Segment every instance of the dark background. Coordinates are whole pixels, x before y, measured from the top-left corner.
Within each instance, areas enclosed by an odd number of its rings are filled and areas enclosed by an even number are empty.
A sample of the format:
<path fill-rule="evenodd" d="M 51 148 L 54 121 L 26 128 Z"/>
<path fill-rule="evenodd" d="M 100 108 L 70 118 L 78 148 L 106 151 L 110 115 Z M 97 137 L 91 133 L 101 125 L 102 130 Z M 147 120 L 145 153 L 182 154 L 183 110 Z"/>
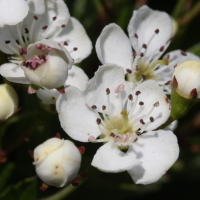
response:
<path fill-rule="evenodd" d="M 17 84 L 9 83 L 15 88 L 19 96 L 19 107 L 22 108 L 20 112 L 9 119 L 3 129 L 4 134 L 0 141 L 3 150 L 7 152 L 0 164 L 0 199 L 11 200 L 34 200 L 43 198 L 60 200 L 61 198 L 54 197 L 46 198 L 62 190 L 54 187 L 49 187 L 46 191 L 42 192 L 39 188 L 43 182 L 36 175 L 34 165 L 32 164 L 33 160 L 29 155 L 29 150 L 33 150 L 36 146 L 59 133 L 63 138 L 72 140 L 77 146 L 84 146 L 86 150 L 82 158 L 82 166 L 80 171 L 86 173 L 79 187 L 68 187 L 69 193 L 62 199 L 68 199 L 123 200 L 163 199 L 199 199 L 200 175 L 200 104 L 196 104 L 187 115 L 183 119 L 179 120 L 179 125 L 175 132 L 178 138 L 181 151 L 179 158 L 172 168 L 158 182 L 146 186 L 134 184 L 127 172 L 115 174 L 109 174 L 101 172 L 90 166 L 91 161 L 94 154 L 101 144 L 92 144 L 80 143 L 69 138 L 65 132 L 61 129 L 57 114 L 47 112 L 41 107 L 36 95 L 27 95 L 27 86 Z M 173 16 L 179 24 L 179 30 L 167 51 L 178 49 L 187 50 L 195 53 L 200 56 L 200 24 L 200 8 L 190 20 L 185 22 L 183 19 L 196 8 L 200 7 L 199 1 L 191 0 L 168 1 L 154 0 L 140 0 L 136 1 L 132 0 L 66 0 L 71 16 L 77 18 L 84 26 L 94 46 L 97 39 L 105 25 L 114 22 L 118 24 L 127 34 L 127 26 L 132 15 L 133 9 L 138 9 L 141 5 L 146 4 L 153 9 L 164 11 Z M 79 65 L 91 79 L 100 64 L 98 59 L 94 47 L 92 54 Z M 0 52 L 0 64 L 6 63 L 6 56 Z M 7 81 L 0 76 L 0 83 Z"/>

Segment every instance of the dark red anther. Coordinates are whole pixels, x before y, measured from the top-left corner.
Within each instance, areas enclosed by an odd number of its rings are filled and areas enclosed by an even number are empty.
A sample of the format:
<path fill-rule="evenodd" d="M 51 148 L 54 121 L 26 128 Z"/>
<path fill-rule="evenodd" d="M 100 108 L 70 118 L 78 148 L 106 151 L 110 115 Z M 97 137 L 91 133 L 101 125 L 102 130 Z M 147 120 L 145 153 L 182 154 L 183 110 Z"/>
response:
<path fill-rule="evenodd" d="M 30 157 L 34 159 L 34 152 L 29 150 L 29 155 L 32 156 Z"/>
<path fill-rule="evenodd" d="M 110 134 L 111 137 L 115 137 L 115 134 L 113 133 Z"/>
<path fill-rule="evenodd" d="M 91 107 L 93 110 L 97 109 L 97 107 L 98 106 L 94 105 Z"/>
<path fill-rule="evenodd" d="M 171 79 L 169 82 L 168 80 L 165 84 L 165 85 L 169 85 L 171 83 Z"/>
<path fill-rule="evenodd" d="M 190 93 L 190 94 L 192 98 L 193 99 L 197 98 L 197 89 L 195 87 Z"/>
<path fill-rule="evenodd" d="M 8 39 L 6 42 L 5 40 L 5 44 L 10 44 L 10 41 Z"/>
<path fill-rule="evenodd" d="M 141 46 L 145 49 L 147 49 L 147 45 L 145 44 L 144 44 Z"/>
<path fill-rule="evenodd" d="M 68 46 L 68 44 L 65 40 L 64 45 L 67 46 Z"/>
<path fill-rule="evenodd" d="M 106 108 L 106 106 L 104 104 L 102 107 L 102 110 L 105 110 Z"/>
<path fill-rule="evenodd" d="M 159 33 L 159 29 L 156 29 L 155 32 L 157 35 Z"/>
<path fill-rule="evenodd" d="M 25 33 L 28 34 L 29 32 L 29 31 L 26 27 L 25 29 Z"/>
<path fill-rule="evenodd" d="M 139 96 L 138 95 L 142 93 L 140 91 L 136 91 L 135 95 Z"/>
<path fill-rule="evenodd" d="M 76 178 L 71 182 L 72 186 L 78 186 L 79 184 L 79 178 Z"/>
<path fill-rule="evenodd" d="M 161 46 L 159 50 L 161 52 L 165 51 L 164 50 L 164 46 Z"/>
<path fill-rule="evenodd" d="M 140 56 L 143 57 L 144 55 L 143 51 L 142 53 L 141 51 Z"/>
<path fill-rule="evenodd" d="M 19 46 L 20 44 L 18 40 L 17 39 L 16 42 Z"/>
<path fill-rule="evenodd" d="M 177 63 L 174 67 L 175 69 L 177 67 Z"/>
<path fill-rule="evenodd" d="M 138 36 L 136 32 L 134 35 L 135 38 L 138 38 Z"/>
<path fill-rule="evenodd" d="M 43 183 L 40 188 L 40 190 L 44 192 L 47 188 L 48 189 L 49 186 L 47 184 Z"/>
<path fill-rule="evenodd" d="M 79 49 L 76 47 L 74 47 L 73 50 L 76 51 Z"/>
<path fill-rule="evenodd" d="M 36 20 L 38 20 L 38 17 L 36 16 L 32 17 Z"/>
<path fill-rule="evenodd" d="M 128 98 L 130 101 L 133 101 L 133 96 L 134 95 L 130 94 L 129 93 Z"/>
<path fill-rule="evenodd" d="M 81 157 L 83 155 L 85 151 L 85 147 L 81 146 L 82 147 L 78 147 L 79 153 L 80 151 Z"/>
<path fill-rule="evenodd" d="M 144 102 L 140 101 L 139 104 L 140 105 L 144 105 Z"/>
<path fill-rule="evenodd" d="M 144 125 L 145 123 L 142 118 L 140 121 L 140 123 Z"/>
<path fill-rule="evenodd" d="M 176 88 L 178 87 L 178 83 L 176 78 L 174 74 L 172 85 L 175 89 Z"/>
<path fill-rule="evenodd" d="M 132 70 L 127 68 L 126 70 L 128 74 L 131 74 L 132 72 Z"/>
<path fill-rule="evenodd" d="M 55 136 L 55 138 L 61 139 L 61 137 L 60 133 L 57 133 Z"/>
<path fill-rule="evenodd" d="M 150 121 L 153 122 L 154 122 L 154 118 L 152 117 L 150 117 Z"/>
<path fill-rule="evenodd" d="M 141 74 L 141 77 L 144 79 L 142 80 L 146 80 L 146 76 L 143 74 Z"/>
<path fill-rule="evenodd" d="M 99 118 L 98 117 L 96 121 L 98 125 L 101 123 L 101 119 Z"/>
<path fill-rule="evenodd" d="M 135 58 L 137 55 L 138 54 L 134 51 L 132 54 L 133 57 Z"/>
<path fill-rule="evenodd" d="M 106 90 L 107 95 L 110 94 L 110 89 L 108 87 Z"/>
<path fill-rule="evenodd" d="M 181 55 L 186 56 L 188 55 L 183 51 L 181 51 Z"/>
<path fill-rule="evenodd" d="M 61 28 L 65 28 L 67 26 L 63 24 L 62 26 L 61 24 Z"/>
<path fill-rule="evenodd" d="M 42 29 L 45 30 L 49 27 L 47 26 L 43 26 Z"/>
<path fill-rule="evenodd" d="M 56 15 L 55 17 L 53 17 L 54 22 L 57 18 Z"/>

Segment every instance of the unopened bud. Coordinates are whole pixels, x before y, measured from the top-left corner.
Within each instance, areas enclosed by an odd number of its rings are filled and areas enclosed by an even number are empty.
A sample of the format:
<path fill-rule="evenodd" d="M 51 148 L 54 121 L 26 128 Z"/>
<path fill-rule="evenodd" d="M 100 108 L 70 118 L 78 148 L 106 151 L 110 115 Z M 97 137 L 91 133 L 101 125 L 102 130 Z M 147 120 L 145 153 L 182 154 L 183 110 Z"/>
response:
<path fill-rule="evenodd" d="M 3 84 L 1 85 L 0 86 L 0 120 L 4 120 L 6 119 L 15 113 L 16 110 L 17 112 L 18 104 L 18 98 L 17 94 L 13 88 L 7 84 Z"/>
<path fill-rule="evenodd" d="M 75 178 L 78 173 L 80 167 L 81 159 L 81 155 L 78 149 L 71 141 L 67 140 L 63 140 L 56 138 L 51 138 L 46 141 L 34 149 L 34 164 L 36 168 L 36 172 L 42 181 L 48 185 L 52 186 L 61 187 L 69 183 Z"/>

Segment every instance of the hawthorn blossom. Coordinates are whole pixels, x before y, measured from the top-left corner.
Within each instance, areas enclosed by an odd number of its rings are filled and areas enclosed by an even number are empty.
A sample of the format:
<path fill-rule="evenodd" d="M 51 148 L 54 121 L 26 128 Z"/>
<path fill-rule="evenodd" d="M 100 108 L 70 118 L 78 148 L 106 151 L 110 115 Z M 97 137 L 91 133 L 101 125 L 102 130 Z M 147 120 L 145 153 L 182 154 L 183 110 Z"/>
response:
<path fill-rule="evenodd" d="M 65 185 L 70 183 L 76 176 L 77 175 L 80 168 L 81 160 L 81 155 L 78 149 L 71 141 L 67 140 L 62 140 L 58 138 L 51 138 L 46 141 L 38 146 L 34 149 L 34 163 L 36 170 L 37 175 L 47 184 L 53 186 L 59 187 L 63 187 Z"/>
<path fill-rule="evenodd" d="M 66 82 L 68 75 L 68 70 L 72 68 L 73 63 L 79 63 L 91 53 L 92 45 L 82 25 L 74 18 L 70 16 L 68 9 L 63 0 L 56 1 L 52 0 L 28 0 L 27 2 L 28 8 L 23 9 L 25 13 L 29 13 L 21 22 L 14 26 L 5 25 L 3 28 L 0 28 L 0 50 L 7 54 L 8 54 L 8 59 L 10 63 L 3 64 L 0 68 L 0 74 L 10 81 L 18 83 L 30 84 L 29 93 L 35 92 L 40 88 L 51 89 L 55 88 L 62 91 L 64 83 Z"/>
<path fill-rule="evenodd" d="M 126 35 L 122 29 L 117 25 L 113 23 L 106 26 L 103 30 L 96 42 L 96 51 L 99 59 L 103 64 L 110 63 L 116 64 L 122 67 L 127 74 L 128 72 L 128 81 L 130 81 L 134 87 L 144 81 L 153 79 L 162 87 L 166 94 L 170 94 L 171 88 L 167 86 L 170 84 L 174 68 L 173 62 L 168 57 L 158 60 L 169 45 L 171 41 L 172 33 L 172 21 L 170 17 L 167 13 L 150 9 L 146 4 L 139 9 L 134 11 L 131 19 L 128 26 L 129 39 Z M 184 54 L 186 53 L 181 51 L 178 55 L 176 51 L 168 53 L 171 55 L 176 54 L 176 60 L 173 61 L 179 64 L 179 60 L 183 57 L 187 59 L 192 59 L 197 56 L 190 54 Z"/>
<path fill-rule="evenodd" d="M 65 89 L 67 94 L 60 95 L 56 103 L 56 106 L 62 127 L 69 136 L 76 140 L 83 142 L 102 142 L 105 144 L 100 147 L 93 158 L 92 165 L 102 171 L 115 173 L 124 171 L 128 171 L 135 183 L 148 184 L 155 182 L 165 174 L 167 170 L 171 167 L 178 157 L 179 149 L 176 136 L 170 131 L 165 131 L 161 130 L 153 131 L 161 125 L 166 122 L 170 114 L 169 106 L 167 98 L 161 89 L 153 79 L 140 84 L 135 89 L 131 89 L 128 84 L 124 79 L 124 69 L 114 64 L 105 64 L 99 68 L 94 77 L 88 83 L 85 90 L 82 94 L 77 88 L 70 86 Z"/>
<path fill-rule="evenodd" d="M 8 118 L 16 112 L 18 108 L 18 96 L 14 89 L 9 85 L 7 84 L 1 84 L 0 87 L 0 121 L 2 120 L 6 120 Z"/>

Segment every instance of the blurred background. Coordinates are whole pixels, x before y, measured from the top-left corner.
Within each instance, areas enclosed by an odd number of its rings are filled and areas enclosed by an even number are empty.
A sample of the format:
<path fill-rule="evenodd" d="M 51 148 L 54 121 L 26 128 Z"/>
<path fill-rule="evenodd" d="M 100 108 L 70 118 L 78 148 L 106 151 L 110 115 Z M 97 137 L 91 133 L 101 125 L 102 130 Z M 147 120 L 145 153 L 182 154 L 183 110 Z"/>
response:
<path fill-rule="evenodd" d="M 69 138 L 65 132 L 61 129 L 57 114 L 49 113 L 42 108 L 38 99 L 35 94 L 31 95 L 27 95 L 27 86 L 18 84 L 8 83 L 14 87 L 19 96 L 21 110 L 15 115 L 7 120 L 6 125 L 0 129 L 0 147 L 1 151 L 0 170 L 0 200 L 35 200 L 40 199 L 53 200 L 68 199 L 123 200 L 163 199 L 199 199 L 200 175 L 200 104 L 196 104 L 191 110 L 188 115 L 179 121 L 179 125 L 175 132 L 178 138 L 181 151 L 179 159 L 174 165 L 158 182 L 146 186 L 134 184 L 127 172 L 115 174 L 104 173 L 90 166 L 91 161 L 93 156 L 101 144 L 92 144 L 80 143 Z M 185 51 L 191 51 L 200 57 L 200 1 L 196 0 L 177 0 L 169 1 L 147 0 L 65 0 L 71 15 L 79 20 L 85 28 L 94 46 L 98 37 L 105 25 L 113 22 L 118 24 L 127 34 L 127 26 L 134 10 L 146 4 L 153 9 L 164 11 L 173 17 L 177 24 L 178 29 L 173 41 L 166 52 L 180 48 Z M 62 138 L 73 140 L 76 146 L 83 146 L 87 149 L 82 157 L 82 165 L 80 171 L 84 176 L 78 187 L 69 186 L 68 188 L 61 188 L 49 187 L 46 191 L 42 192 L 39 188 L 43 183 L 36 175 L 33 160 L 29 155 L 29 150 L 34 150 L 34 148 L 46 140 L 56 135 L 56 133 L 60 133 Z M 79 65 L 91 79 L 100 64 L 96 54 L 95 49 L 93 49 L 92 54 Z M 7 62 L 6 56 L 0 52 L 0 64 Z M 8 82 L 0 76 L 0 83 Z"/>

